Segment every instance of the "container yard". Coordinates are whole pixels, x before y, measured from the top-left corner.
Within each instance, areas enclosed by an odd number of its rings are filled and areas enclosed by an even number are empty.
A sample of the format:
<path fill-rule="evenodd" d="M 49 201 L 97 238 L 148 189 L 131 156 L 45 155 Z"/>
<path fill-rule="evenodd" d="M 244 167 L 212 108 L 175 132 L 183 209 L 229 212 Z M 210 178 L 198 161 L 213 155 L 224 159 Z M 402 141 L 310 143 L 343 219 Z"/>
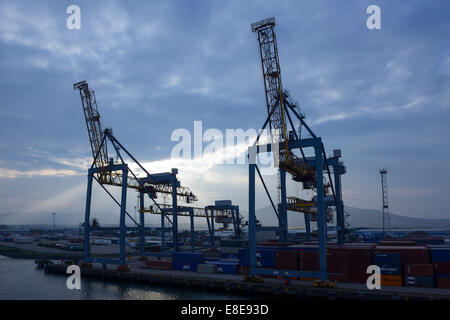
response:
<path fill-rule="evenodd" d="M 5 128 L 12 123 L 26 123 L 16 138 L 34 125 L 26 119 L 38 119 L 41 135 L 28 132 L 28 141 L 0 141 L 0 147 L 17 158 L 0 157 L 0 275 L 10 282 L 0 281 L 0 300 L 14 299 L 23 290 L 26 299 L 33 299 L 27 284 L 37 277 L 36 292 L 46 299 L 93 299 L 116 297 L 126 300 L 138 292 L 143 299 L 182 299 L 179 290 L 224 300 L 237 298 L 311 301 L 394 300 L 450 300 L 450 219 L 448 215 L 448 160 L 448 81 L 450 58 L 436 37 L 448 35 L 435 29 L 449 23 L 440 17 L 437 3 L 425 8 L 414 1 L 405 8 L 394 9 L 399 4 L 343 4 L 346 10 L 288 2 L 281 5 L 243 4 L 239 14 L 227 4 L 202 7 L 178 9 L 143 2 L 123 7 L 119 2 L 100 8 L 98 4 L 69 5 L 65 33 L 55 32 L 53 23 L 35 29 L 42 39 L 39 55 L 25 58 L 21 63 L 37 72 L 23 78 L 40 84 L 42 92 L 27 91 L 34 101 L 12 89 L 25 87 L 18 76 L 4 84 L 5 103 L 42 106 L 43 112 L 21 113 L 18 119 L 1 121 Z M 0 20 L 10 27 L 0 37 L 0 43 L 11 58 L 17 48 L 37 46 L 19 26 L 29 20 L 14 8 L 0 4 Z M 12 282 L 7 275 L 15 270 L 13 258 L 17 260 L 18 271 L 34 261 L 34 270 Z M 424 25 L 412 41 L 403 24 L 417 20 Z M 9 61 L 8 66 L 0 63 L 4 75 L 20 63 Z M 420 13 L 437 19 L 435 24 L 420 22 Z M 386 11 L 386 23 L 381 24 L 380 10 Z M 44 111 L 49 100 L 59 106 Z M 23 289 L 9 290 L 17 282 Z M 19 198 L 17 191 L 29 190 Z M 84 19 L 82 31 L 78 19 Z M 44 58 L 49 53 L 55 61 Z"/>

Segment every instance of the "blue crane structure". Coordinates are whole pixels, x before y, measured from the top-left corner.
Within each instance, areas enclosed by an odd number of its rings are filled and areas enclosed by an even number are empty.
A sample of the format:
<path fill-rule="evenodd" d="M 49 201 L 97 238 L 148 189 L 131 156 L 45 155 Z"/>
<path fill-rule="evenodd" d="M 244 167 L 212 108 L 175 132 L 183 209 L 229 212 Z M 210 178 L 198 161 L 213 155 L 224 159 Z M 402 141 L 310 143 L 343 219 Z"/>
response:
<path fill-rule="evenodd" d="M 178 250 L 178 228 L 177 209 L 179 200 L 189 203 L 196 202 L 197 198 L 189 188 L 181 186 L 177 176 L 178 170 L 174 169 L 170 172 L 150 174 L 134 156 L 119 142 L 110 128 L 103 131 L 94 91 L 89 89 L 87 81 L 82 81 L 74 84 L 74 89 L 79 91 L 80 95 L 93 157 L 93 162 L 88 171 L 88 180 L 86 200 L 84 230 L 84 262 L 95 262 L 117 264 L 122 266 L 126 265 L 125 252 L 125 240 L 126 228 L 125 219 L 127 215 L 140 230 L 141 247 L 143 246 L 145 226 L 144 212 L 140 210 L 140 222 L 136 221 L 126 210 L 127 196 L 127 188 L 136 189 L 140 194 L 143 203 L 145 194 L 149 197 L 161 214 L 162 221 L 168 220 L 171 227 L 162 230 L 172 232 L 174 246 L 174 250 Z M 112 259 L 92 258 L 90 254 L 90 221 L 92 189 L 94 179 L 120 208 L 119 239 L 119 259 Z M 171 195 L 172 203 L 172 220 L 166 213 L 156 201 L 157 193 Z M 104 185 L 121 186 L 121 196 L 120 203 Z M 126 155 L 137 169 L 145 173 L 145 177 L 139 177 L 125 160 L 121 150 Z M 108 145 L 113 148 L 117 161 L 109 157 L 108 150 Z"/>
<path fill-rule="evenodd" d="M 198 199 L 189 188 L 181 186 L 177 177 L 178 169 L 174 168 L 170 172 L 156 173 L 150 174 L 138 160 L 121 144 L 113 134 L 111 129 L 102 129 L 101 123 L 94 91 L 89 89 L 87 81 L 82 81 L 74 84 L 74 89 L 79 90 L 93 157 L 93 162 L 88 171 L 88 180 L 86 200 L 84 230 L 84 256 L 85 262 L 95 262 L 125 265 L 125 236 L 127 228 L 124 217 L 128 216 L 136 226 L 139 232 L 140 255 L 156 255 L 158 254 L 145 252 L 145 225 L 145 213 L 161 214 L 161 226 L 155 229 L 160 232 L 163 252 L 166 248 L 166 241 L 165 236 L 168 231 L 172 233 L 173 250 L 178 252 L 178 216 L 190 216 L 190 227 L 192 251 L 195 251 L 195 240 L 194 217 L 206 218 L 209 230 L 210 238 L 214 240 L 214 219 L 221 223 L 233 222 L 236 237 L 240 237 L 243 218 L 239 213 L 239 206 L 218 204 L 200 208 L 189 206 L 177 205 L 180 201 L 188 204 L 195 203 Z M 90 225 L 92 190 L 93 181 L 97 182 L 102 188 L 120 208 L 119 239 L 119 259 L 113 259 L 91 258 L 90 253 Z M 128 188 L 135 189 L 139 195 L 139 221 L 135 220 L 126 210 Z M 108 185 L 121 187 L 121 200 L 117 200 L 105 186 Z M 156 203 L 157 193 L 171 197 L 171 204 Z M 145 173 L 145 177 L 138 177 L 132 166 Z M 153 204 L 146 208 L 145 204 L 146 195 Z M 108 152 L 108 147 L 114 151 L 117 162 Z M 128 164 L 121 152 L 127 156 Z"/>
<path fill-rule="evenodd" d="M 305 277 L 326 280 L 327 276 L 326 253 L 326 241 L 327 207 L 334 207 L 336 211 L 337 235 L 339 243 L 343 243 L 345 227 L 341 185 L 341 175 L 347 171 L 340 159 L 341 155 L 340 150 L 335 150 L 333 156 L 327 157 L 321 137 L 317 136 L 306 123 L 297 103 L 293 101 L 288 91 L 283 90 L 276 37 L 274 30 L 275 22 L 274 17 L 251 24 L 251 30 L 257 34 L 264 82 L 265 94 L 268 115 L 254 144 L 248 148 L 249 162 L 249 241 L 250 245 L 249 254 L 250 275 L 277 275 Z M 310 231 L 310 216 L 315 213 L 318 231 L 320 271 L 307 272 L 303 271 L 281 270 L 258 268 L 256 264 L 256 231 L 278 231 L 282 243 L 288 243 L 288 223 L 287 214 L 288 210 L 303 212 L 308 235 Z M 258 225 L 255 213 L 255 176 L 256 172 L 258 175 L 278 220 L 278 226 L 271 227 Z M 278 205 L 275 206 L 256 162 L 257 154 L 272 152 L 279 174 L 278 197 Z M 288 198 L 286 194 L 286 173 L 291 175 L 293 180 L 302 184 L 303 189 L 313 190 L 317 195 L 310 201 L 304 200 L 292 197 Z M 272 142 L 265 144 L 259 144 L 261 133 L 269 125 Z M 306 157 L 304 149 L 312 147 L 314 156 Z M 302 126 L 309 133 L 309 137 L 302 137 Z M 324 182 L 325 178 L 324 171 L 328 176 L 328 182 Z M 298 128 L 294 124 L 294 120 L 298 120 Z M 295 154 L 294 151 L 299 151 L 300 155 Z M 332 178 L 331 171 L 334 176 L 334 184 Z M 331 195 L 327 194 L 331 188 Z"/>
<path fill-rule="evenodd" d="M 202 218 L 206 218 L 211 247 L 215 247 L 215 230 L 214 223 L 221 223 L 227 228 L 228 224 L 233 223 L 234 238 L 240 238 L 242 234 L 242 226 L 246 224 L 243 216 L 239 212 L 239 206 L 233 204 L 228 199 L 226 204 L 223 200 L 221 201 L 216 201 L 214 205 L 208 205 L 203 208 L 199 207 L 185 206 L 178 206 L 177 213 L 178 216 L 188 216 L 190 219 L 190 234 L 191 248 L 194 253 L 195 249 L 195 233 L 194 218 L 198 217 Z M 140 212 L 147 212 L 153 214 L 160 214 L 153 206 L 145 207 L 143 203 L 140 204 Z M 168 205 L 160 204 L 163 212 L 167 215 L 172 215 L 172 206 Z M 161 228 L 158 229 L 161 231 L 162 247 L 165 248 L 164 225 L 164 220 L 161 218 Z"/>

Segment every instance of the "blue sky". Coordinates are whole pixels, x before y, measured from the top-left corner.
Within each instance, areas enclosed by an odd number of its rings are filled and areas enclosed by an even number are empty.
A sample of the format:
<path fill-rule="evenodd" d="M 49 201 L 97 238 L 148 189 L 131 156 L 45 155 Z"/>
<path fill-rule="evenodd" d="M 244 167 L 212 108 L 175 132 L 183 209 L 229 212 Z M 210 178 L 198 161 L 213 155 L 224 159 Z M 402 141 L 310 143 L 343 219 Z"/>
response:
<path fill-rule="evenodd" d="M 177 164 L 170 160 L 171 149 L 176 144 L 169 139 L 176 128 L 193 129 L 194 120 L 202 120 L 204 129 L 260 128 L 266 116 L 265 99 L 256 38 L 250 29 L 250 23 L 275 15 L 283 84 L 299 102 L 313 130 L 322 137 L 328 152 L 340 147 L 348 172 L 343 178 L 344 202 L 350 206 L 379 209 L 381 205 L 379 168 L 387 167 L 391 211 L 406 216 L 438 218 L 450 217 L 448 198 L 450 186 L 450 44 L 450 2 L 442 1 L 128 1 L 0 1 L 0 198 L 0 223 L 51 223 L 50 212 L 57 212 L 59 223 L 75 224 L 83 220 L 87 166 L 91 156 L 79 97 L 71 84 L 86 79 L 95 90 L 104 125 L 113 129 L 118 138 L 152 172 L 169 171 L 172 166 L 179 165 L 181 183 L 190 187 L 200 198 L 199 205 L 209 204 L 216 199 L 231 199 L 247 211 L 247 167 L 243 165 L 212 165 L 206 161 Z M 101 222 L 110 223 L 118 221 L 117 209 L 99 192 L 95 192 L 94 209 Z M 66 8 L 73 3 L 81 7 L 81 30 L 66 29 Z M 381 30 L 368 30 L 366 9 L 372 3 L 381 7 Z M 135 193 L 129 192 L 129 209 L 131 213 L 136 202 Z M 261 193 L 256 206 L 263 207 L 268 203 Z M 268 179 L 274 190 L 276 179 Z"/>

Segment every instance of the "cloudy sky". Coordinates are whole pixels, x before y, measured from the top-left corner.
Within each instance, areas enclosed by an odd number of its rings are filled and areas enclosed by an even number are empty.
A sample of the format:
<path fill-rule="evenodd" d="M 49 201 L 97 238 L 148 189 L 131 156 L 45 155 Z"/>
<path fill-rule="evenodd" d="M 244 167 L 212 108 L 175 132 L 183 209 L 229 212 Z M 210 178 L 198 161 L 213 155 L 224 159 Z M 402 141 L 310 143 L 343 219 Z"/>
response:
<path fill-rule="evenodd" d="M 71 84 L 85 79 L 96 92 L 103 125 L 111 128 L 121 142 L 153 173 L 179 167 L 181 183 L 191 188 L 200 198 L 198 205 L 208 204 L 217 199 L 231 199 L 247 211 L 247 165 L 213 165 L 214 153 L 188 161 L 171 160 L 171 150 L 177 144 L 171 140 L 172 132 L 179 127 L 192 131 L 196 120 L 203 122 L 203 129 L 259 129 L 266 117 L 265 99 L 256 36 L 250 31 L 250 23 L 275 15 L 283 84 L 299 102 L 309 124 L 323 139 L 328 153 L 340 147 L 348 172 L 343 178 L 345 205 L 377 209 L 381 207 L 379 168 L 388 168 L 389 197 L 391 212 L 414 217 L 450 218 L 448 194 L 450 187 L 450 44 L 450 1 L 171 1 L 0 1 L 0 223 L 51 223 L 51 212 L 56 212 L 58 223 L 75 224 L 83 220 L 86 183 L 86 170 L 91 158 L 90 149 L 79 96 Z M 118 209 L 96 188 L 94 192 L 93 213 L 105 224 L 118 222 Z M 66 8 L 73 3 L 81 7 L 81 30 L 68 30 Z M 381 30 L 368 30 L 366 9 L 372 3 L 381 7 Z M 133 213 L 137 195 L 130 190 L 128 210 Z M 260 191 L 256 207 L 263 207 L 269 203 Z M 275 198 L 276 178 L 268 177 Z M 289 195 L 303 195 L 290 184 Z"/>

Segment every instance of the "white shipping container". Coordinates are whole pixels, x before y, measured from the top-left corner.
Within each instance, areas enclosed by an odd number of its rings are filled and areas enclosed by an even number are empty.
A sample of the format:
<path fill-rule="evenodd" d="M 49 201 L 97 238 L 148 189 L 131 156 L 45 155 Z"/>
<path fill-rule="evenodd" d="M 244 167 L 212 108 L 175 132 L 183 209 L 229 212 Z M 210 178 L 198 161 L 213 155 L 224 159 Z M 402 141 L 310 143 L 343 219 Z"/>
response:
<path fill-rule="evenodd" d="M 107 245 L 112 244 L 112 241 L 108 239 L 91 239 L 91 244 L 98 245 Z"/>

